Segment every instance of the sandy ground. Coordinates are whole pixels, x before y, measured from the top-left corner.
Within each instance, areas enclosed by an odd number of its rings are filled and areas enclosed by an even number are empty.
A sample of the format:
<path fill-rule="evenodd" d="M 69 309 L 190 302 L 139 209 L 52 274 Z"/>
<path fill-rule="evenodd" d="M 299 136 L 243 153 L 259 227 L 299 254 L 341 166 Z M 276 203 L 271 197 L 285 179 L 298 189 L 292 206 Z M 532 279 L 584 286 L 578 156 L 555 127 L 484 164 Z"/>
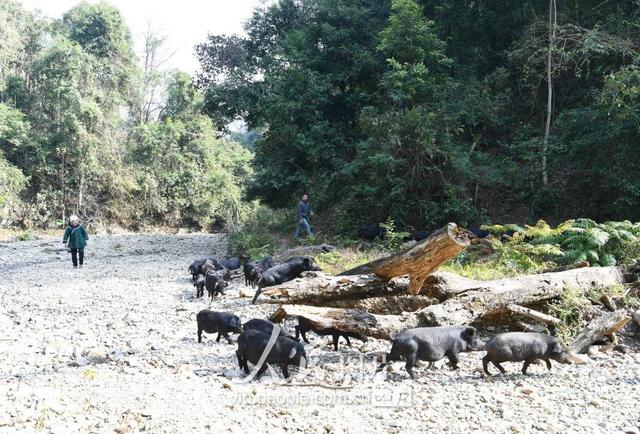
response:
<path fill-rule="evenodd" d="M 247 298 L 239 298 L 239 290 L 247 291 L 238 278 L 223 297 L 212 302 L 195 298 L 186 268 L 194 258 L 225 253 L 226 244 L 220 235 L 129 235 L 92 237 L 88 248 L 85 268 L 74 270 L 59 238 L 0 244 L 0 433 L 38 432 L 85 433 L 323 432 L 599 432 L 640 432 L 640 353 L 596 355 L 586 365 L 556 365 L 551 372 L 535 364 L 526 378 L 519 374 L 520 364 L 506 364 L 508 375 L 485 378 L 479 372 L 481 353 L 461 354 L 461 370 L 452 372 L 441 362 L 436 370 L 417 369 L 419 381 L 410 381 L 400 362 L 389 371 L 374 375 L 375 365 L 369 353 L 390 348 L 386 341 L 355 342 L 351 349 L 342 343 L 340 351 L 333 352 L 326 339 L 314 336 L 306 347 L 312 365 L 294 378 L 295 385 L 282 385 L 279 377 L 266 376 L 258 382 L 244 383 L 235 356 L 235 345 L 217 343 L 210 334 L 198 345 L 194 313 L 205 308 L 233 311 L 243 319 L 263 318 L 274 309 L 270 306 L 250 306 Z"/>

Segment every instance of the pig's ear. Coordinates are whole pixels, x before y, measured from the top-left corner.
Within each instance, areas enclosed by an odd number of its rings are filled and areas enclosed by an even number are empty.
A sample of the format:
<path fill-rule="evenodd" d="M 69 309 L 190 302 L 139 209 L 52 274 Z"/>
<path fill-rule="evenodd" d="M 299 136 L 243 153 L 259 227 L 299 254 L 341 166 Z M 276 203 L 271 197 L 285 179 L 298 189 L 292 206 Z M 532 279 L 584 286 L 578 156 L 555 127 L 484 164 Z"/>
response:
<path fill-rule="evenodd" d="M 465 339 L 470 339 L 476 336 L 476 332 L 475 328 L 472 327 L 468 327 L 462 332 L 461 336 Z"/>
<path fill-rule="evenodd" d="M 310 263 L 310 259 L 308 257 L 304 257 L 303 260 L 303 261 L 305 264 L 309 264 Z"/>
<path fill-rule="evenodd" d="M 289 359 L 295 358 L 293 357 L 295 356 L 297 351 L 296 348 L 292 348 L 290 353 L 289 354 Z"/>

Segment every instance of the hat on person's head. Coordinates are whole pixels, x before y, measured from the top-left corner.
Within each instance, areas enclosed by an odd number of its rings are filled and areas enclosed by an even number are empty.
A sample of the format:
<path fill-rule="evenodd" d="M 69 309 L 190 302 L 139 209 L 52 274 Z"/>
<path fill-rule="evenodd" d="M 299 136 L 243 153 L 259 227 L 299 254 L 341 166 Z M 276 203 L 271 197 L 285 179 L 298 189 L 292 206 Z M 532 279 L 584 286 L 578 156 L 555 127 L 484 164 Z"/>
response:
<path fill-rule="evenodd" d="M 78 216 L 74 215 L 72 215 L 69 217 L 69 221 L 71 222 L 75 222 L 79 221 L 79 220 Z"/>

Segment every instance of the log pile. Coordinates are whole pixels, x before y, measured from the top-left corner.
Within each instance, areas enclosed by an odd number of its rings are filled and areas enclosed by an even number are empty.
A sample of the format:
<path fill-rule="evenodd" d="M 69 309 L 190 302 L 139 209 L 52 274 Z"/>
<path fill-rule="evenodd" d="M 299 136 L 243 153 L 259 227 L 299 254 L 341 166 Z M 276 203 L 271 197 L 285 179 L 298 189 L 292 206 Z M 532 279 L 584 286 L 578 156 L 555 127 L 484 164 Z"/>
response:
<path fill-rule="evenodd" d="M 451 223 L 421 242 L 410 245 L 404 251 L 363 265 L 334 276 L 319 272 L 308 272 L 298 279 L 263 290 L 263 303 L 275 303 L 279 305 L 272 319 L 278 321 L 287 316 L 302 316 L 318 329 L 332 328 L 390 340 L 399 332 L 410 327 L 455 324 L 469 324 L 506 318 L 524 319 L 549 327 L 559 326 L 559 319 L 539 311 L 538 307 L 559 296 L 568 288 L 586 293 L 594 289 L 624 284 L 629 275 L 626 270 L 616 267 L 589 267 L 584 263 L 539 274 L 487 281 L 478 281 L 443 272 L 436 271 L 439 266 L 465 249 L 474 237 L 470 232 Z M 572 349 L 580 351 L 603 335 L 613 334 L 632 317 L 621 310 L 616 310 L 613 300 L 606 298 L 601 301 L 614 312 L 591 325 L 581 333 Z M 519 321 L 522 327 L 534 328 L 523 323 Z"/>

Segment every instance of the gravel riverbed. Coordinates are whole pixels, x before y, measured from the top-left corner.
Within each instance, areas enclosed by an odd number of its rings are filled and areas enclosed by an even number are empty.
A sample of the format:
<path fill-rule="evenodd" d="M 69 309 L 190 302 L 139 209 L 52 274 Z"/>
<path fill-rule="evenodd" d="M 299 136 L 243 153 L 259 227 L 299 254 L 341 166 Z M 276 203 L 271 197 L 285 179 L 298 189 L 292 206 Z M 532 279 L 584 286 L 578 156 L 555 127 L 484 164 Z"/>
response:
<path fill-rule="evenodd" d="M 227 248 L 224 236 L 193 234 L 185 235 L 125 235 L 92 237 L 86 250 L 86 266 L 73 270 L 68 253 L 58 238 L 0 244 L 0 433 L 86 433 L 325 432 L 451 432 L 640 433 L 640 352 L 598 354 L 582 365 L 557 365 L 549 373 L 543 365 L 532 365 L 529 376 L 520 375 L 520 364 L 505 364 L 508 374 L 485 378 L 479 371 L 482 353 L 461 354 L 460 371 L 452 371 L 441 361 L 435 370 L 417 369 L 418 381 L 410 380 L 401 362 L 376 375 L 372 352 L 388 351 L 390 345 L 385 341 L 354 342 L 351 349 L 341 340 L 340 352 L 333 352 L 326 338 L 309 334 L 311 343 L 305 346 L 312 366 L 294 376 L 293 384 L 282 384 L 279 378 L 266 375 L 261 380 L 245 384 L 235 356 L 235 345 L 214 342 L 215 335 L 207 335 L 201 344 L 197 344 L 194 313 L 204 308 L 233 311 L 244 320 L 266 317 L 275 307 L 267 305 L 250 306 L 249 299 L 239 297 L 240 291 L 252 294 L 239 277 L 233 281 L 224 297 L 215 300 L 197 299 L 186 269 L 192 260 L 207 255 L 223 255 Z"/>

